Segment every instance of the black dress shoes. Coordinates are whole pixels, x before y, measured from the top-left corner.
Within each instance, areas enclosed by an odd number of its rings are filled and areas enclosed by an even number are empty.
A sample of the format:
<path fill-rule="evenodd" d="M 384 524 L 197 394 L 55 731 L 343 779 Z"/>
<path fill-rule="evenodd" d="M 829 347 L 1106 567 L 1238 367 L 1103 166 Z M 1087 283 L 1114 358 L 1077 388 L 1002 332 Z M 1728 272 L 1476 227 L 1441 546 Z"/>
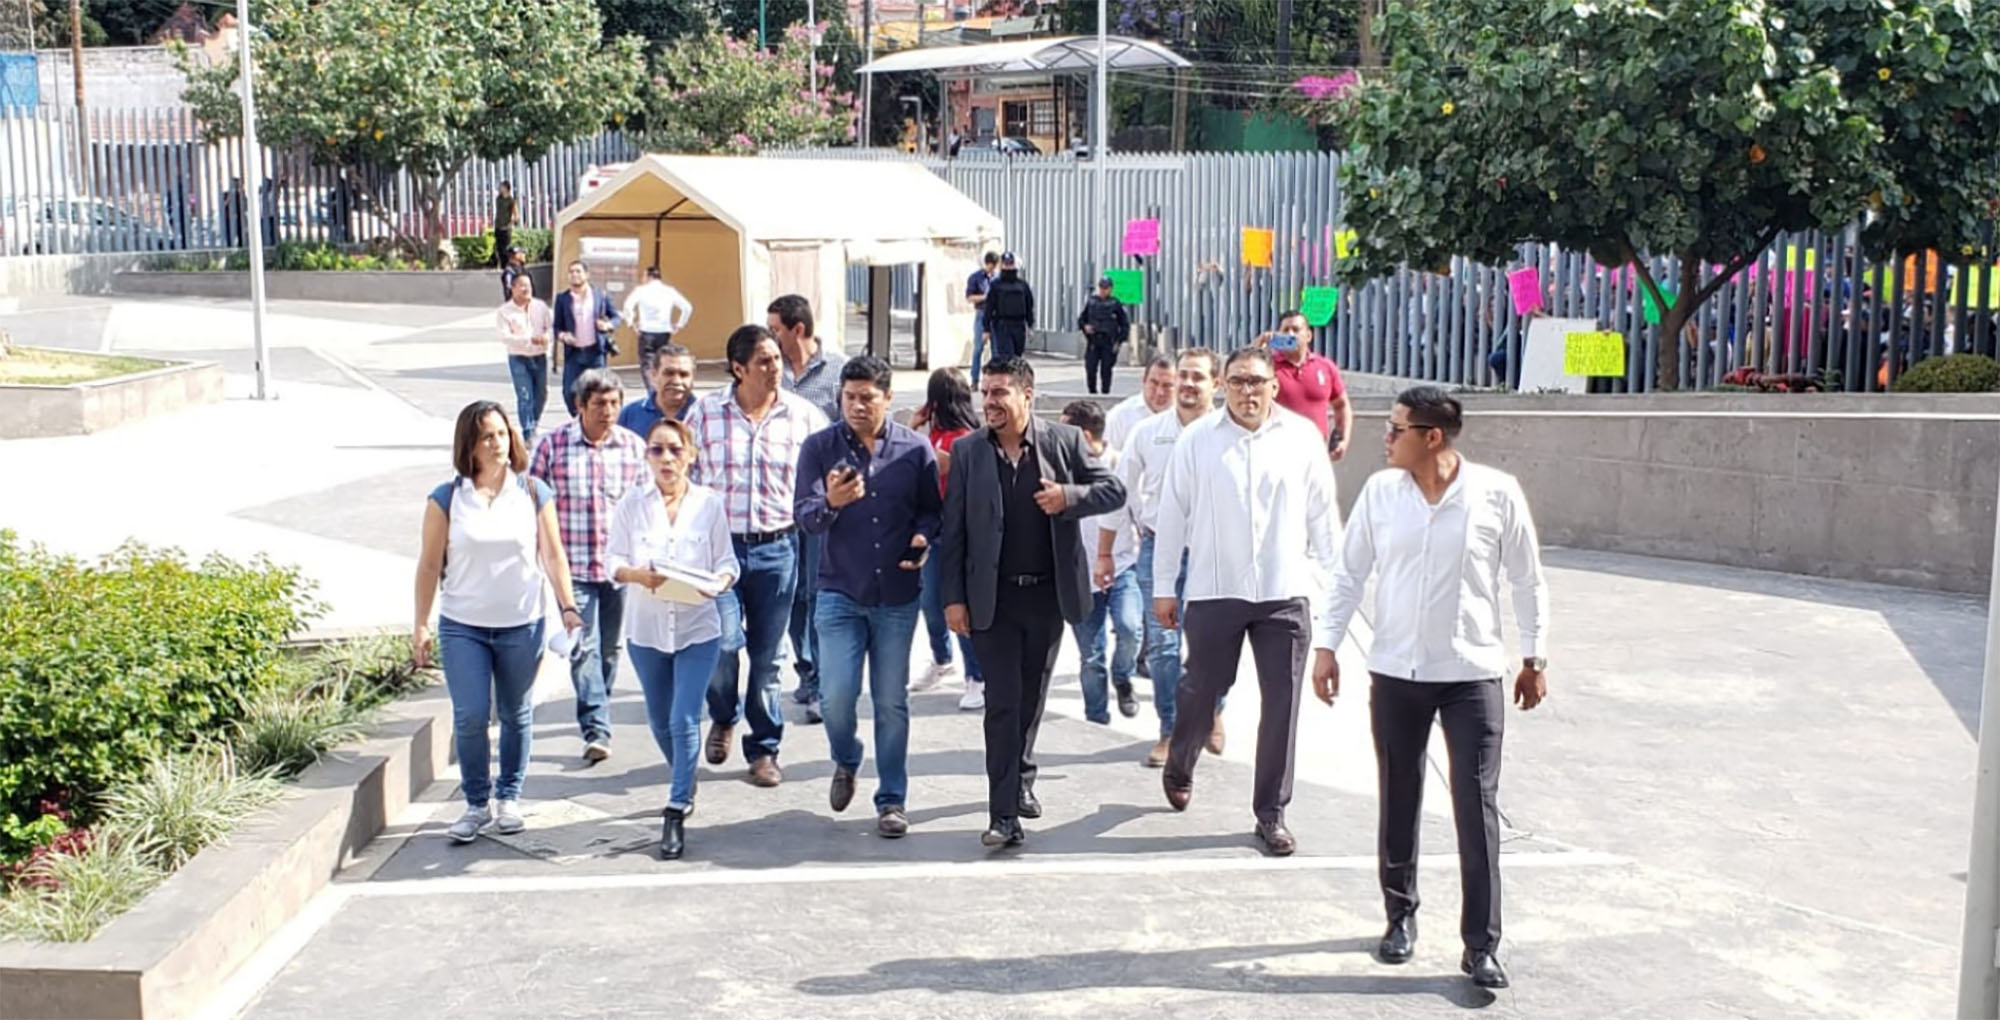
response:
<path fill-rule="evenodd" d="M 1117 704 L 1121 715 L 1126 718 L 1135 718 L 1139 712 L 1139 706 L 1132 686 L 1129 682 L 1116 688 Z"/>
<path fill-rule="evenodd" d="M 1277 857 L 1291 856 L 1296 850 L 1296 839 L 1282 823 L 1274 822 L 1259 822 L 1255 831 L 1256 836 L 1264 845 L 1268 854 Z"/>
<path fill-rule="evenodd" d="M 996 821 L 980 838 L 982 845 L 992 848 L 1020 846 L 1024 841 L 1026 834 L 1016 818 L 1007 818 Z"/>
<path fill-rule="evenodd" d="M 1018 817 L 1030 819 L 1039 819 L 1043 813 L 1041 803 L 1031 790 L 1023 788 L 1020 793 L 1017 806 Z"/>
<path fill-rule="evenodd" d="M 659 847 L 659 853 L 662 860 L 678 860 L 684 855 L 684 825 L 685 813 L 679 809 L 669 807 L 663 810 L 663 827 Z"/>
<path fill-rule="evenodd" d="M 1503 989 L 1509 987 L 1509 980 L 1504 970 L 1491 950 L 1482 950 L 1476 951 L 1467 949 L 1461 959 L 1461 971 L 1470 976 L 1476 986 L 1485 989 Z"/>
<path fill-rule="evenodd" d="M 1382 962 L 1390 964 L 1404 964 L 1413 957 L 1415 943 L 1417 939 L 1417 924 L 1414 914 L 1409 914 L 1391 922 L 1378 947 L 1378 957 Z"/>

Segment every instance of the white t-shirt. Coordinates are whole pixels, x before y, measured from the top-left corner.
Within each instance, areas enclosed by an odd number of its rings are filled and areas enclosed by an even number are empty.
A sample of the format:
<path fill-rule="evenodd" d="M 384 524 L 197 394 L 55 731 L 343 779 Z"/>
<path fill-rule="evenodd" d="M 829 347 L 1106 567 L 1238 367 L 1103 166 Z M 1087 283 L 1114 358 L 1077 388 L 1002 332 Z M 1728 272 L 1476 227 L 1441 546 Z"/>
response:
<path fill-rule="evenodd" d="M 1136 564 L 1138 552 L 1138 534 L 1129 514 L 1122 508 L 1084 519 L 1078 527 L 1087 545 L 1086 551 L 1094 563 L 1100 531 L 1116 532 L 1112 549 L 1114 579 Z M 1115 474 L 1119 473 L 1120 452 L 1108 445 L 1099 456 L 1106 469 Z M 1093 567 L 1093 588 L 1100 592 L 1106 589 L 1095 586 L 1095 571 Z"/>
<path fill-rule="evenodd" d="M 670 520 L 656 479 L 633 486 L 619 500 L 613 512 L 607 550 L 608 567 L 613 577 L 620 568 L 672 564 L 736 578 L 741 572 L 733 547 L 723 501 L 713 489 L 694 484 L 687 485 L 675 519 Z M 719 614 L 713 600 L 690 606 L 655 597 L 637 584 L 626 584 L 624 635 L 630 643 L 668 654 L 720 636 Z"/>
<path fill-rule="evenodd" d="M 527 487 L 539 486 L 545 502 L 550 496 L 546 484 L 534 479 L 523 481 L 510 471 L 500 486 L 498 496 L 489 503 L 470 478 L 459 478 L 451 487 L 447 543 L 439 615 L 465 625 L 493 628 L 515 627 L 542 619 L 545 576 L 538 558 L 537 501 Z"/>

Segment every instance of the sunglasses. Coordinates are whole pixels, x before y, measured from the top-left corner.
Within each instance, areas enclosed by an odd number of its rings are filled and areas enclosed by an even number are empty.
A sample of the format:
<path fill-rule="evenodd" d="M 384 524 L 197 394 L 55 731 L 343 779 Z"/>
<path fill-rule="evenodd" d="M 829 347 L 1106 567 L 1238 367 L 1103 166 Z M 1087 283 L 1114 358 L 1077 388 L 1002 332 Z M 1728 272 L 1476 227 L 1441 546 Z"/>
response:
<path fill-rule="evenodd" d="M 648 454 L 654 458 L 672 457 L 676 459 L 680 458 L 686 449 L 683 445 L 675 444 L 652 444 L 647 447 Z"/>

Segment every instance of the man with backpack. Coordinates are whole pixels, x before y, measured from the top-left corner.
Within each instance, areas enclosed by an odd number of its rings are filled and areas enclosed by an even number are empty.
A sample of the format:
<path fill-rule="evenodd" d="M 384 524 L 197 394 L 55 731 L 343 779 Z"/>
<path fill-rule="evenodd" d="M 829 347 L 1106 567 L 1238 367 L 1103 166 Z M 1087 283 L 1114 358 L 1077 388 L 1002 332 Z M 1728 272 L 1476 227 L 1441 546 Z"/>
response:
<path fill-rule="evenodd" d="M 992 361 L 996 363 L 1024 357 L 1028 332 L 1035 319 L 1035 299 L 1031 287 L 1019 274 L 1019 263 L 1014 253 L 1008 252 L 1000 257 L 1000 276 L 992 282 L 982 306 L 993 342 Z"/>

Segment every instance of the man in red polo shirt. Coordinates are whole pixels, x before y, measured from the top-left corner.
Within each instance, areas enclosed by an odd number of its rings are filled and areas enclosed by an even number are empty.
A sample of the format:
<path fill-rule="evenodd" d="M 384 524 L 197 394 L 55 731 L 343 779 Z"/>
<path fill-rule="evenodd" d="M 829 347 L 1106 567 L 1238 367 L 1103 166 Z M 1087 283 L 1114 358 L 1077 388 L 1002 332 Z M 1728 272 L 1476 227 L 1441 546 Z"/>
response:
<path fill-rule="evenodd" d="M 1288 310 L 1281 314 L 1278 330 L 1261 335 L 1257 342 L 1271 349 L 1279 390 L 1276 403 L 1313 421 L 1327 441 L 1331 459 L 1337 461 L 1344 457 L 1353 429 L 1353 411 L 1346 394 L 1340 371 L 1333 361 L 1312 351 L 1313 332 L 1300 311 Z M 1329 432 L 1329 411 L 1335 428 Z"/>

